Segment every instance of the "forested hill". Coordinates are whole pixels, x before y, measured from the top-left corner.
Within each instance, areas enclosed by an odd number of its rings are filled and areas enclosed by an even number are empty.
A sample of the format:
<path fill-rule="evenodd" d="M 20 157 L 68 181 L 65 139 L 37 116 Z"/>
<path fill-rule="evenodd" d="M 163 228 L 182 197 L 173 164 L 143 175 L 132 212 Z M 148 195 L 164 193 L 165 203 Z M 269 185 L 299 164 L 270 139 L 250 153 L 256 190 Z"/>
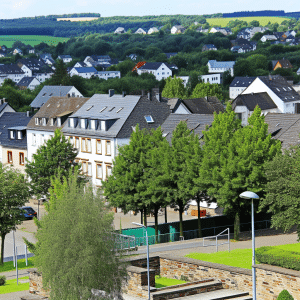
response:
<path fill-rule="evenodd" d="M 128 30 L 135 31 L 140 27 L 148 30 L 150 27 L 157 26 L 186 25 L 190 26 L 191 22 L 205 23 L 206 17 L 222 17 L 222 14 L 209 15 L 172 15 L 150 16 L 137 17 L 133 16 L 126 17 L 126 16 L 107 17 L 103 18 L 96 14 L 75 14 L 72 15 L 48 16 L 29 18 L 11 19 L 4 19 L 0 20 L 0 35 L 46 35 L 62 37 L 72 37 L 84 35 L 86 33 L 103 33 L 101 34 L 112 32 L 119 27 L 124 27 L 126 31 Z M 82 22 L 61 21 L 57 21 L 57 18 L 74 17 L 95 17 L 93 16 L 99 17 L 97 20 Z"/>
<path fill-rule="evenodd" d="M 253 16 L 260 17 L 279 17 L 300 18 L 300 12 L 287 12 L 287 13 L 283 10 L 264 10 L 262 11 L 245 11 L 229 13 L 224 13 L 223 16 L 225 18 L 230 18 L 249 17 L 255 17 Z"/>

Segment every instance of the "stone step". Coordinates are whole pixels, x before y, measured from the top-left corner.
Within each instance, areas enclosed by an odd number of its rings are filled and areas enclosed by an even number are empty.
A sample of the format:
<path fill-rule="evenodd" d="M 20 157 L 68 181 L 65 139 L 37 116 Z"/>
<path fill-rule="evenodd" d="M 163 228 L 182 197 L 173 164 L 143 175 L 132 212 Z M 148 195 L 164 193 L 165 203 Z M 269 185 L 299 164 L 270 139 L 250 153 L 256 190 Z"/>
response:
<path fill-rule="evenodd" d="M 204 282 L 192 284 L 186 285 L 188 286 L 181 285 L 175 286 L 177 287 L 159 289 L 155 291 L 151 292 L 151 299 L 156 300 L 164 300 L 178 298 L 182 299 L 182 297 L 204 293 L 205 293 L 222 289 L 222 284 L 220 280 L 209 279 Z"/>
<path fill-rule="evenodd" d="M 237 290 L 222 289 L 214 291 L 208 292 L 207 292 L 195 295 L 185 296 L 183 297 L 173 298 L 173 300 L 223 300 L 227 299 L 238 300 L 252 300 L 252 297 L 248 295 L 250 294 L 247 292 L 239 291 Z"/>

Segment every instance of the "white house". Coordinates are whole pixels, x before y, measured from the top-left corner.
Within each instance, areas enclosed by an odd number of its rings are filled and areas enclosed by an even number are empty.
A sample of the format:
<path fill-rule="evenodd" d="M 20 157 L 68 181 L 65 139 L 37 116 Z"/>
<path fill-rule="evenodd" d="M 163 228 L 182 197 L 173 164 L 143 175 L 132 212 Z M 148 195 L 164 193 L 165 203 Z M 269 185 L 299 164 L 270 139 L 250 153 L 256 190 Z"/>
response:
<path fill-rule="evenodd" d="M 33 156 L 39 147 L 44 144 L 47 140 L 54 136 L 55 129 L 63 127 L 67 121 L 68 116 L 77 111 L 89 98 L 77 97 L 50 97 L 47 101 L 41 108 L 33 117 L 27 126 L 27 146 L 28 160 L 32 162 Z"/>
<path fill-rule="evenodd" d="M 17 86 L 21 89 L 27 89 L 34 90 L 37 86 L 41 84 L 39 80 L 38 80 L 34 77 L 23 77 L 17 84 Z"/>
<path fill-rule="evenodd" d="M 173 34 L 184 33 L 185 29 L 182 25 L 174 25 L 171 29 L 171 34 Z"/>
<path fill-rule="evenodd" d="M 233 75 L 234 77 L 234 69 L 235 61 L 225 61 L 219 62 L 215 60 L 209 60 L 207 65 L 209 70 L 209 73 L 224 73 L 225 71 L 229 71 L 232 77 Z"/>
<path fill-rule="evenodd" d="M 278 40 L 277 39 L 275 35 L 264 35 L 260 40 L 263 42 L 275 40 L 274 41 Z"/>
<path fill-rule="evenodd" d="M 72 57 L 69 55 L 60 55 L 59 54 L 58 59 L 61 59 L 64 63 L 68 63 L 72 61 Z"/>
<path fill-rule="evenodd" d="M 22 69 L 16 64 L 9 64 L 11 65 L 5 64 L 7 65 L 0 65 L 0 85 L 1 83 L 1 86 L 5 79 L 10 79 L 17 83 L 24 77 L 26 76 L 26 75 Z"/>
<path fill-rule="evenodd" d="M 145 129 L 157 128 L 161 125 L 170 113 L 168 104 L 148 99 L 147 96 L 115 95 L 113 90 L 110 90 L 108 95 L 101 94 L 96 94 L 91 98 L 76 112 L 69 116 L 62 130 L 65 135 L 70 137 L 70 141 L 78 151 L 77 160 L 82 164 L 82 172 L 86 174 L 94 185 L 100 187 L 101 181 L 107 179 L 111 174 L 113 162 L 115 157 L 118 153 L 118 147 L 129 143 L 131 133 L 135 130 L 135 126 L 139 124 L 140 129 L 147 128 Z"/>
<path fill-rule="evenodd" d="M 230 99 L 234 99 L 246 89 L 255 79 L 255 77 L 235 77 L 229 87 L 229 95 Z"/>
<path fill-rule="evenodd" d="M 152 74 L 157 78 L 155 79 L 159 80 L 165 79 L 171 76 L 172 78 L 172 70 L 170 65 L 166 63 L 158 62 L 150 62 L 146 63 L 137 69 L 137 73 L 140 75 L 144 73 L 148 73 Z"/>
<path fill-rule="evenodd" d="M 215 74 L 200 75 L 199 78 L 200 79 L 205 83 L 209 82 L 211 84 L 222 84 L 223 82 L 223 74 L 221 73 L 213 73 Z"/>
<path fill-rule="evenodd" d="M 94 76 L 99 77 L 97 78 L 108 80 L 106 79 L 113 78 L 121 78 L 121 72 L 119 71 L 98 71 Z"/>
<path fill-rule="evenodd" d="M 23 55 L 22 49 L 21 51 L 19 48 L 15 48 L 13 51 L 13 55 L 20 54 L 18 55 Z"/>
<path fill-rule="evenodd" d="M 150 34 L 159 32 L 160 31 L 156 28 L 158 27 L 153 27 L 149 29 L 147 33 Z"/>
<path fill-rule="evenodd" d="M 121 34 L 125 33 L 125 29 L 123 27 L 119 27 L 113 32 L 117 34 Z"/>
<path fill-rule="evenodd" d="M 93 76 L 98 72 L 94 67 L 81 67 L 77 68 L 73 67 L 70 72 L 70 76 L 78 75 L 78 76 L 89 79 Z"/>
<path fill-rule="evenodd" d="M 136 34 L 147 34 L 147 32 L 141 28 L 140 28 L 136 30 L 135 33 Z"/>
<path fill-rule="evenodd" d="M 286 80 L 278 74 L 273 76 L 258 76 L 233 102 L 233 106 L 236 113 L 239 113 L 243 124 L 247 124 L 248 118 L 254 110 L 255 105 L 259 105 L 265 115 L 267 112 L 284 113 L 289 113 L 291 114 L 300 113 L 300 96 Z"/>
<path fill-rule="evenodd" d="M 71 98 L 78 97 L 83 97 L 83 95 L 73 86 L 44 86 L 36 97 L 32 102 L 30 105 L 32 109 L 39 109 L 52 97 L 73 97 Z"/>

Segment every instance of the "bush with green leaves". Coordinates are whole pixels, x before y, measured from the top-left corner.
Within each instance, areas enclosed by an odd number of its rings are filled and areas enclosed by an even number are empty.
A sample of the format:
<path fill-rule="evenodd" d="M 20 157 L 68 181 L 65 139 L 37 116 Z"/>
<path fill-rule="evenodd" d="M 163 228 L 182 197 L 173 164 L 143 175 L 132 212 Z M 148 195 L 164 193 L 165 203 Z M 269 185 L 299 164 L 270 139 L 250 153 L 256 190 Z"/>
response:
<path fill-rule="evenodd" d="M 294 299 L 287 290 L 282 290 L 277 299 L 278 300 L 294 300 Z"/>
<path fill-rule="evenodd" d="M 299 252 L 289 251 L 281 249 L 277 249 L 274 247 L 269 246 L 265 246 L 265 247 L 258 248 L 256 251 L 256 259 L 261 263 L 277 266 L 289 269 L 298 270 L 299 272 L 300 268 L 300 254 Z"/>
<path fill-rule="evenodd" d="M 1 286 L 5 285 L 6 281 L 6 276 L 0 276 L 0 286 Z"/>

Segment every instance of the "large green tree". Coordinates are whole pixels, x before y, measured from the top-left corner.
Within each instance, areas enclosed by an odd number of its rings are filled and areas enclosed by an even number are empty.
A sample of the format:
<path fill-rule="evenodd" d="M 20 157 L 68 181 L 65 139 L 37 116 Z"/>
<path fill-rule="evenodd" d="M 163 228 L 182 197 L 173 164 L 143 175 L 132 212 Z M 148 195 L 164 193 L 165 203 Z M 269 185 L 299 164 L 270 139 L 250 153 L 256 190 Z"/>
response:
<path fill-rule="evenodd" d="M 186 96 L 187 93 L 181 78 L 177 78 L 175 75 L 174 78 L 169 77 L 167 78 L 165 86 L 162 92 L 162 96 L 168 98 L 179 98 L 183 99 L 187 97 Z"/>
<path fill-rule="evenodd" d="M 115 252 L 115 235 L 113 225 L 113 214 L 110 209 L 101 198 L 100 193 L 95 193 L 92 188 L 84 185 L 78 180 L 78 173 L 76 172 L 65 178 L 57 177 L 52 179 L 49 203 L 46 214 L 39 223 L 39 228 L 36 234 L 37 242 L 35 250 L 35 265 L 42 274 L 43 278 L 43 286 L 51 289 L 51 299 L 91 299 L 91 289 L 98 289 L 110 293 L 117 293 L 121 291 L 122 283 L 126 276 L 126 269 L 124 264 L 120 262 L 120 256 Z"/>
<path fill-rule="evenodd" d="M 17 224 L 21 224 L 22 219 L 20 213 L 19 207 L 22 207 L 28 199 L 29 193 L 28 183 L 25 178 L 25 176 L 16 170 L 11 167 L 4 167 L 0 162 L 0 225 L 1 247 L 1 254 L 0 265 L 3 265 L 4 247 L 5 237 L 10 231 L 15 229 Z"/>
<path fill-rule="evenodd" d="M 272 215 L 271 219 L 272 227 L 280 228 L 286 231 L 297 225 L 298 238 L 300 241 L 300 188 L 299 184 L 300 174 L 300 148 L 298 144 L 297 146 L 286 150 L 282 153 L 277 154 L 272 161 L 266 162 L 265 167 L 267 182 L 265 188 L 266 195 L 261 204 L 260 208 L 267 208 Z"/>
<path fill-rule="evenodd" d="M 55 71 L 50 80 L 52 86 L 53 85 L 60 85 L 67 86 L 71 85 L 71 78 L 67 71 L 67 68 L 61 59 L 58 59 L 55 67 L 56 67 Z"/>
<path fill-rule="evenodd" d="M 195 173 L 189 169 L 190 163 L 199 153 L 199 137 L 192 132 L 187 126 L 186 122 L 181 121 L 176 127 L 172 136 L 170 149 L 162 163 L 162 168 L 164 168 L 165 176 L 164 185 L 168 192 L 170 199 L 170 201 L 177 205 L 179 213 L 180 227 L 180 236 L 183 236 L 183 224 L 182 215 L 187 204 L 195 195 L 193 189 L 194 183 L 193 181 Z"/>
<path fill-rule="evenodd" d="M 50 187 L 51 181 L 51 176 L 55 175 L 59 170 L 64 177 L 69 173 L 69 170 L 79 165 L 74 161 L 77 155 L 77 151 L 69 141 L 62 133 L 60 129 L 56 129 L 52 138 L 46 141 L 44 145 L 40 146 L 37 150 L 37 153 L 33 155 L 33 158 L 31 162 L 26 159 L 27 163 L 26 162 L 25 169 L 27 174 L 31 180 L 30 184 L 31 190 L 33 194 L 39 196 L 44 195 L 48 195 L 48 191 Z"/>
<path fill-rule="evenodd" d="M 261 113 L 261 109 L 257 106 L 248 120 L 249 125 L 241 128 L 240 121 L 236 119 L 235 114 L 230 105 L 228 105 L 225 113 L 217 115 L 210 129 L 204 133 L 204 139 L 205 145 L 203 146 L 204 156 L 202 167 L 200 171 L 201 182 L 205 184 L 209 195 L 217 199 L 218 206 L 223 207 L 226 214 L 233 214 L 235 217 L 235 228 L 234 235 L 235 239 L 239 240 L 239 232 L 240 216 L 242 212 L 246 212 L 250 207 L 249 201 L 239 198 L 239 194 L 246 190 L 250 190 L 261 195 L 266 181 L 265 173 L 263 167 L 264 161 L 270 161 L 281 150 L 281 145 L 279 141 L 271 139 L 271 135 L 268 135 L 268 126 L 264 121 L 264 117 Z"/>
<path fill-rule="evenodd" d="M 194 89 L 191 97 L 194 98 L 201 98 L 206 97 L 215 96 L 220 100 L 224 99 L 223 98 L 223 93 L 221 88 L 220 85 L 216 84 L 210 84 L 208 81 L 207 83 L 201 82 L 196 85 Z"/>

